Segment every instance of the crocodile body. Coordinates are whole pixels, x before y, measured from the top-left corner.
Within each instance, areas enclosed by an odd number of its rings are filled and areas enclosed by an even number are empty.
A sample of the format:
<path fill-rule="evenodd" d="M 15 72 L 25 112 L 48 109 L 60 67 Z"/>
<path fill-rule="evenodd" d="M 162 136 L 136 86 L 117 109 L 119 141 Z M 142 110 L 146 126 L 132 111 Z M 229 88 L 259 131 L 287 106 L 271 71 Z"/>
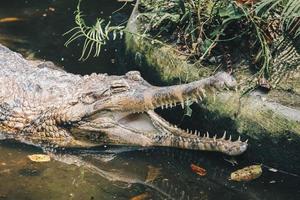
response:
<path fill-rule="evenodd" d="M 205 79 L 186 84 L 162 87 L 153 86 L 144 80 L 137 71 L 131 71 L 122 76 L 109 76 L 105 74 L 77 75 L 58 70 L 46 63 L 37 64 L 33 61 L 29 61 L 0 44 L 0 130 L 5 137 L 38 145 L 44 143 L 62 146 L 88 146 L 106 144 L 119 144 L 149 146 L 166 146 L 187 149 L 217 151 L 232 155 L 242 154 L 247 149 L 247 143 L 240 140 L 232 141 L 225 136 L 221 138 L 211 137 L 207 134 L 203 137 L 196 131 L 192 133 L 181 129 L 171 124 L 155 113 L 154 109 L 159 107 L 166 108 L 178 105 L 184 106 L 187 101 L 199 102 L 215 88 L 231 87 L 235 85 L 235 80 L 225 73 L 220 73 Z"/>

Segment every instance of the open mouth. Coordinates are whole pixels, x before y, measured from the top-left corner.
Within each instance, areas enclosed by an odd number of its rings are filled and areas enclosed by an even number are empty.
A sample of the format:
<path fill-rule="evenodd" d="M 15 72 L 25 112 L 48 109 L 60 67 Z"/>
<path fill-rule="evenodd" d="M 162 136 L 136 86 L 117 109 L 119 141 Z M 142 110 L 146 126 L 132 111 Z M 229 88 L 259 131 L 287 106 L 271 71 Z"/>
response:
<path fill-rule="evenodd" d="M 173 132 L 177 130 L 174 129 L 178 129 L 177 131 L 184 132 L 188 134 L 196 134 L 200 135 L 200 132 L 194 128 L 195 132 L 188 129 L 179 128 L 180 125 L 184 117 L 184 109 L 187 103 L 183 104 L 178 104 L 174 103 L 172 104 L 164 105 L 153 110 L 149 110 L 144 112 L 133 113 L 125 112 L 120 112 L 116 115 L 118 115 L 118 123 L 137 129 L 145 131 L 149 131 L 157 128 L 165 129 L 160 131 L 166 131 Z M 183 124 L 184 126 L 191 127 L 190 125 Z"/>
<path fill-rule="evenodd" d="M 167 110 L 167 114 L 171 114 L 175 116 L 182 116 L 178 112 L 181 105 L 176 105 L 172 104 L 174 105 L 164 106 L 155 110 L 149 110 L 145 112 L 141 113 L 135 113 L 127 114 L 119 119 L 118 123 L 131 128 L 134 129 L 145 132 L 153 132 L 153 136 L 152 139 L 158 143 L 165 144 L 161 146 L 170 146 L 182 148 L 191 149 L 213 151 L 219 151 L 229 155 L 238 155 L 242 153 L 246 150 L 247 146 L 247 141 L 242 142 L 239 136 L 236 141 L 232 141 L 231 136 L 227 137 L 225 131 L 222 137 L 217 138 L 218 135 L 210 136 L 208 132 L 203 134 L 199 131 L 195 129 L 193 130 L 189 129 L 185 130 L 176 126 L 174 123 L 171 123 L 162 117 L 157 113 Z"/>
<path fill-rule="evenodd" d="M 184 109 L 192 103 L 196 103 L 200 102 L 206 97 L 206 93 L 215 93 L 215 89 L 226 86 L 226 80 L 231 78 L 228 74 L 222 73 L 211 77 L 186 84 L 163 87 L 152 87 L 146 90 L 139 91 L 135 93 L 123 95 L 119 97 L 112 98 L 104 104 L 97 104 L 96 110 L 102 110 L 96 114 L 96 119 L 86 124 L 94 126 L 96 131 L 104 132 L 116 141 L 121 141 L 128 144 L 134 144 L 148 146 L 163 146 L 197 150 L 215 151 L 222 152 L 229 155 L 238 155 L 244 152 L 247 147 L 247 141 L 241 141 L 240 137 L 234 141 L 231 140 L 231 136 L 226 137 L 226 132 L 222 137 L 210 136 L 209 133 L 202 134 L 198 131 L 189 129 L 185 130 L 180 128 L 166 120 L 157 113 L 158 109 L 167 110 L 172 113 L 180 107 Z M 175 116 L 180 116 L 177 111 Z"/>

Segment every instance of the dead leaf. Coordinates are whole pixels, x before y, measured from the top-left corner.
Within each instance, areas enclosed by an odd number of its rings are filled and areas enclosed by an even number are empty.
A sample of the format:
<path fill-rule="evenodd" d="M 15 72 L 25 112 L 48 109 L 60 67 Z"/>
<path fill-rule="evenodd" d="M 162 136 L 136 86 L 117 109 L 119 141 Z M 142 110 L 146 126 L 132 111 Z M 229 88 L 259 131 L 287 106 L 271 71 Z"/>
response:
<path fill-rule="evenodd" d="M 191 164 L 190 166 L 193 172 L 194 172 L 200 176 L 205 176 L 207 173 L 207 171 L 203 168 L 194 164 Z"/>
<path fill-rule="evenodd" d="M 145 200 L 149 198 L 150 197 L 149 193 L 145 192 L 145 193 L 140 194 L 129 199 L 132 200 Z"/>
<path fill-rule="evenodd" d="M 51 160 L 49 155 L 41 154 L 34 154 L 32 155 L 28 155 L 28 157 L 31 161 L 36 162 L 49 162 Z"/>
<path fill-rule="evenodd" d="M 4 23 L 11 22 L 21 21 L 22 19 L 21 18 L 13 17 L 6 17 L 8 18 L 4 18 L 0 19 L 0 23 Z"/>
<path fill-rule="evenodd" d="M 161 172 L 159 171 L 162 169 L 154 167 L 150 165 L 149 167 L 148 165 L 148 171 L 147 176 L 145 182 L 148 183 L 152 182 L 159 176 Z"/>
<path fill-rule="evenodd" d="M 255 179 L 261 176 L 262 172 L 262 170 L 261 165 L 253 165 L 251 166 L 250 166 L 240 169 L 236 171 L 232 172 L 229 180 L 238 181 L 250 181 Z"/>

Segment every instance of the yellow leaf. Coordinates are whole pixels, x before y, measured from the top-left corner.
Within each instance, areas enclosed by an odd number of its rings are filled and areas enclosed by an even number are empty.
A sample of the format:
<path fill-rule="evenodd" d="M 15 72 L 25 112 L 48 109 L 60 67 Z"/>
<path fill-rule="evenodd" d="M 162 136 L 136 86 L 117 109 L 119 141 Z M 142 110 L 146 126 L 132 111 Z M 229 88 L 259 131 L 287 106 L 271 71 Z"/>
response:
<path fill-rule="evenodd" d="M 0 20 L 0 23 L 12 22 L 21 21 L 22 19 L 15 17 L 9 17 L 5 18 L 1 18 Z"/>
<path fill-rule="evenodd" d="M 232 172 L 229 180 L 238 181 L 250 181 L 255 179 L 261 176 L 262 172 L 262 170 L 261 165 L 253 165 L 251 166 L 250 166 L 240 169 L 236 171 Z"/>
<path fill-rule="evenodd" d="M 36 162 L 49 162 L 51 160 L 50 157 L 50 156 L 42 154 L 32 154 L 34 155 L 29 155 L 28 157 L 31 161 Z"/>

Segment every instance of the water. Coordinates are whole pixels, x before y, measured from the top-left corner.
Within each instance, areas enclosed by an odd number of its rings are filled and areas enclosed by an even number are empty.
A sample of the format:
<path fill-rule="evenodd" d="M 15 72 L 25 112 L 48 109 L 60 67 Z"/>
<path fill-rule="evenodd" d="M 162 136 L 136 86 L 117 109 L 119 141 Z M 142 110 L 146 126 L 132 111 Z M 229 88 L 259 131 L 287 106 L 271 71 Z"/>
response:
<path fill-rule="evenodd" d="M 240 165 L 234 166 L 224 159 L 230 159 L 223 155 L 216 153 L 159 148 L 146 149 L 127 147 L 99 147 L 91 149 L 57 149 L 54 155 L 56 159 L 46 163 L 33 163 L 28 160 L 27 155 L 43 152 L 39 148 L 10 141 L 0 141 L 0 199 L 28 199 L 32 200 L 43 199 L 130 199 L 141 194 L 140 199 L 207 199 L 211 200 L 218 199 L 285 199 L 300 199 L 300 178 L 285 172 L 272 172 L 263 166 L 263 174 L 259 179 L 246 183 L 238 183 L 227 180 L 231 172 L 239 168 L 259 162 L 267 163 L 251 151 L 235 159 Z M 79 62 L 80 48 L 75 43 L 68 48 L 62 47 L 67 38 L 61 35 L 73 26 L 73 11 L 76 5 L 76 1 L 50 0 L 46 1 L 34 0 L 2 0 L 0 6 L 0 19 L 8 17 L 14 17 L 20 20 L 13 22 L 0 23 L 0 42 L 28 57 L 50 60 L 63 67 L 68 71 L 73 73 L 88 74 L 93 72 L 115 74 L 123 74 L 127 71 L 137 69 L 134 63 L 129 64 L 125 58 L 123 41 L 110 42 L 99 58 L 93 58 L 85 62 Z M 115 10 L 121 7 L 122 3 L 110 0 L 89 1 L 85 8 L 88 12 L 91 19 L 97 16 L 107 17 Z M 132 7 L 130 3 L 119 14 L 111 16 L 114 22 L 118 22 L 128 19 Z M 207 175 L 203 177 L 198 176 L 189 168 L 192 163 L 201 166 L 207 170 Z M 155 83 L 153 76 L 142 70 L 143 77 Z M 279 163 L 276 167 L 280 169 L 286 169 L 285 165 Z M 178 111 L 179 119 L 173 119 L 179 121 L 183 114 Z"/>

